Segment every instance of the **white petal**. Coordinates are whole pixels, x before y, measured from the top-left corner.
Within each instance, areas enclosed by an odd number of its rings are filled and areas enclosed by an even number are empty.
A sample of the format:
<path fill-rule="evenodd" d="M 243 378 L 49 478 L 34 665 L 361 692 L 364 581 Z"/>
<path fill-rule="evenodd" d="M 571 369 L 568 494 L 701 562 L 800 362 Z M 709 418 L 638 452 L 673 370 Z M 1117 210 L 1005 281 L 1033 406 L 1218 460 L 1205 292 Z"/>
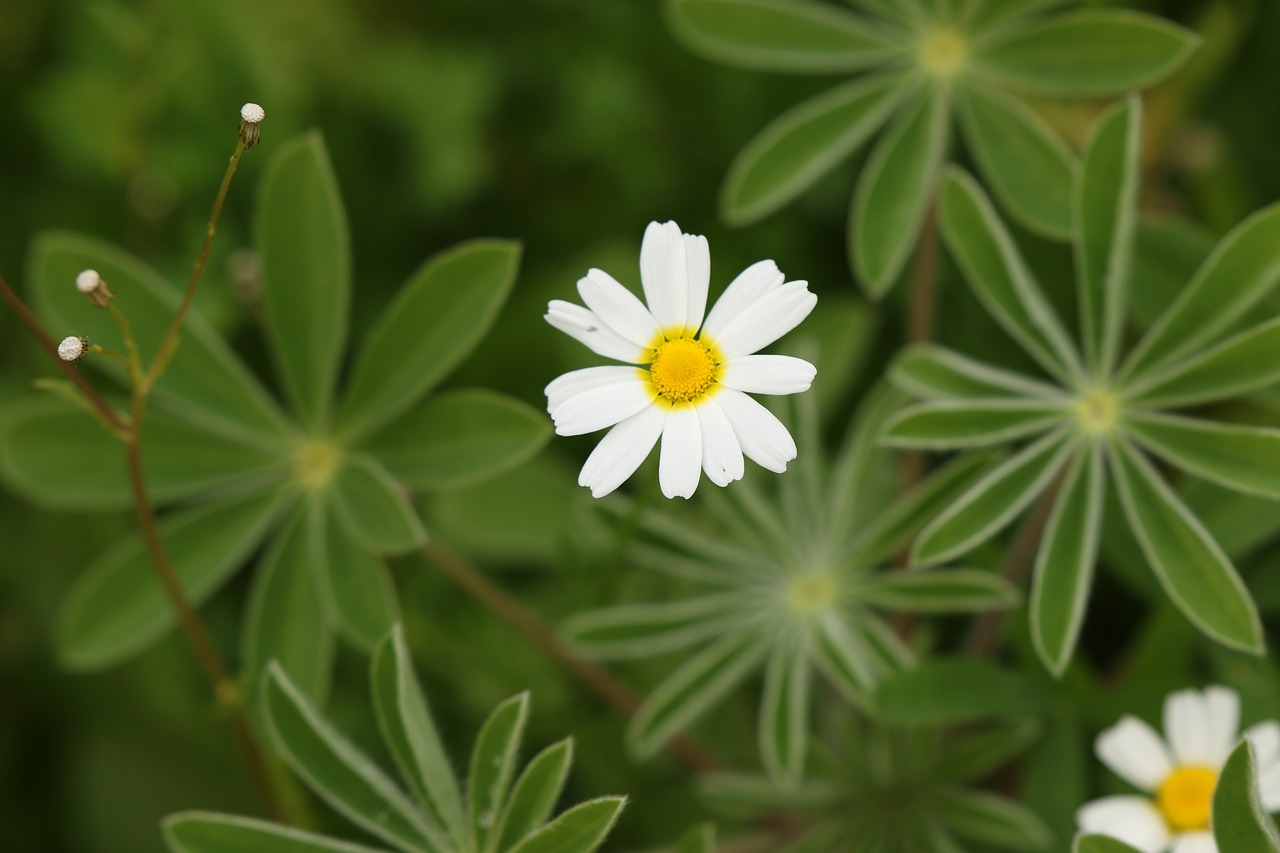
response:
<path fill-rule="evenodd" d="M 1169 834 L 1161 814 L 1149 800 L 1136 796 L 1112 796 L 1090 802 L 1077 811 L 1076 818 L 1081 832 L 1088 834 L 1101 834 L 1123 841 L 1145 853 L 1163 853 L 1169 841 Z"/>
<path fill-rule="evenodd" d="M 737 319 L 741 312 L 768 293 L 782 286 L 785 279 L 773 260 L 764 260 L 751 265 L 734 279 L 712 308 L 705 321 L 703 331 L 714 338 Z"/>
<path fill-rule="evenodd" d="M 1177 764 L 1205 764 L 1208 750 L 1209 717 L 1208 708 L 1203 695 L 1197 690 L 1189 689 L 1169 694 L 1164 703 L 1164 731 Z"/>
<path fill-rule="evenodd" d="M 585 462 L 578 479 L 579 485 L 590 488 L 593 497 L 600 498 L 610 493 L 630 477 L 649 454 L 662 431 L 667 412 L 663 406 L 650 406 L 616 425 L 599 443 Z"/>
<path fill-rule="evenodd" d="M 553 326 L 574 338 L 599 355 L 631 363 L 639 363 L 643 355 L 634 344 L 624 339 L 587 308 L 561 300 L 551 300 L 545 319 Z"/>
<path fill-rule="evenodd" d="M 1172 769 L 1170 758 L 1164 744 L 1154 730 L 1146 723 L 1131 716 L 1127 716 L 1099 736 L 1095 745 L 1097 757 L 1119 776 L 1139 788 L 1148 791 L 1154 791 L 1168 776 Z"/>
<path fill-rule="evenodd" d="M 631 366 L 609 365 L 581 369 L 568 372 L 560 376 L 547 385 L 544 391 L 548 399 L 547 409 L 553 416 L 560 405 L 579 393 L 610 385 L 636 382 L 640 368 Z"/>
<path fill-rule="evenodd" d="M 1255 724 L 1244 732 L 1244 737 L 1250 740 L 1253 746 L 1256 760 L 1256 771 L 1262 805 L 1268 813 L 1280 811 L 1280 725 L 1273 721 Z"/>
<path fill-rule="evenodd" d="M 684 239 L 688 285 L 688 302 L 685 325 L 690 331 L 697 330 L 702 324 L 705 314 L 709 288 L 711 260 L 708 243 L 705 236 L 684 234 Z"/>
<path fill-rule="evenodd" d="M 1206 738 L 1207 750 L 1204 759 L 1208 766 L 1216 768 L 1224 765 L 1233 748 L 1239 742 L 1240 700 L 1236 691 L 1220 686 L 1212 686 L 1205 689 L 1204 693 L 1208 722 Z"/>
<path fill-rule="evenodd" d="M 651 387 L 636 377 L 633 381 L 613 384 L 588 389 L 569 398 L 559 405 L 553 414 L 557 434 L 565 436 L 585 434 L 609 427 L 635 414 L 651 404 L 656 396 Z"/>
<path fill-rule="evenodd" d="M 695 408 L 699 418 L 702 435 L 702 466 L 708 477 L 715 485 L 722 487 L 743 477 L 745 465 L 741 446 L 727 417 L 715 398 L 704 401 Z"/>
<path fill-rule="evenodd" d="M 767 409 L 754 399 L 739 391 L 728 388 L 719 388 L 712 399 L 721 406 L 731 425 L 744 454 L 766 469 L 779 473 L 786 470 L 787 463 L 796 457 L 797 451 L 794 441 L 784 425 Z"/>
<path fill-rule="evenodd" d="M 723 385 L 743 392 L 776 395 L 800 393 L 809 389 L 816 374 L 816 368 L 805 360 L 785 355 L 745 355 L 727 360 L 721 381 Z"/>
<path fill-rule="evenodd" d="M 731 323 L 712 338 L 728 358 L 754 353 L 772 343 L 797 326 L 812 310 L 816 303 L 816 296 L 808 291 L 806 282 L 796 280 L 771 291 L 750 305 Z"/>
<path fill-rule="evenodd" d="M 579 293 L 588 307 L 617 334 L 642 349 L 651 345 L 654 339 L 661 331 L 657 323 L 638 297 L 604 271 L 592 268 L 577 284 Z"/>
<path fill-rule="evenodd" d="M 642 283 L 649 310 L 662 328 L 682 327 L 686 322 L 689 298 L 688 272 L 683 235 L 678 225 L 673 222 L 663 223 L 651 222 L 646 229 L 641 248 L 640 265 Z"/>
<path fill-rule="evenodd" d="M 702 434 L 698 416 L 694 406 L 686 404 L 673 407 L 667 416 L 663 430 L 659 464 L 659 480 L 663 494 L 668 498 L 680 497 L 688 499 L 694 494 L 699 481 L 702 462 Z"/>
<path fill-rule="evenodd" d="M 1219 853 L 1219 849 L 1211 833 L 1207 831 L 1198 831 L 1179 835 L 1175 838 L 1171 849 L 1172 853 Z"/>

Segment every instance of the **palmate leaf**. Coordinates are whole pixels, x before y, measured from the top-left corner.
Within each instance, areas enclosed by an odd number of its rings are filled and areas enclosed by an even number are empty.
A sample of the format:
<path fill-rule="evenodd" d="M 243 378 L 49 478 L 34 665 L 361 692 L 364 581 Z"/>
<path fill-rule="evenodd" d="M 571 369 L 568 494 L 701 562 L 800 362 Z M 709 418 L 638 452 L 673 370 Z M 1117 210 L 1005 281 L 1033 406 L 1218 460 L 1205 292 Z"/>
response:
<path fill-rule="evenodd" d="M 318 573 L 327 607 L 341 633 L 350 643 L 363 652 L 370 652 L 399 618 L 399 610 L 395 588 L 384 560 L 356 542 L 335 519 L 323 524 L 323 546 L 314 569 Z"/>
<path fill-rule="evenodd" d="M 1152 408 L 1171 408 L 1197 405 L 1235 397 L 1280 381 L 1280 318 L 1257 325 L 1229 338 L 1217 345 L 1177 363 L 1165 370 L 1154 371 L 1129 385 L 1126 390 L 1133 396 L 1136 404 Z"/>
<path fill-rule="evenodd" d="M 1280 430 L 1260 427 L 1239 426 L 1164 414 L 1138 412 L 1127 416 L 1127 426 L 1136 441 L 1172 464 L 1195 475 L 1243 493 L 1280 500 Z"/>
<path fill-rule="evenodd" d="M 1280 836 L 1273 820 L 1261 806 L 1256 771 L 1256 760 L 1252 743 L 1246 737 L 1235 749 L 1223 769 L 1214 792 L 1213 801 L 1213 831 L 1219 850 L 1243 853 L 1277 853 L 1280 849 Z"/>
<path fill-rule="evenodd" d="M 334 518 L 342 524 L 350 537 L 372 552 L 382 554 L 399 554 L 418 546 L 426 540 L 426 534 L 417 515 L 399 485 L 385 469 L 370 457 L 353 453 L 345 459 L 332 484 L 329 503 Z"/>

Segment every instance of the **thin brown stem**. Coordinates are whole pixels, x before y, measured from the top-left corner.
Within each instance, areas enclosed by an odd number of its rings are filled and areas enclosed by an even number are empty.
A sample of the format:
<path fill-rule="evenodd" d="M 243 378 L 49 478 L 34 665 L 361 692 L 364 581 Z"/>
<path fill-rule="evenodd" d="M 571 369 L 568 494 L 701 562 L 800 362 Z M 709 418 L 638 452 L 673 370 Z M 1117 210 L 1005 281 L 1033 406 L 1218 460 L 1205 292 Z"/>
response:
<path fill-rule="evenodd" d="M 57 351 L 57 347 L 33 315 L 4 279 L 0 277 L 0 294 L 50 357 L 77 387 L 103 420 L 116 432 L 122 434 L 128 431 L 129 426 L 72 364 L 62 360 Z"/>
<path fill-rule="evenodd" d="M 632 688 L 603 666 L 586 658 L 545 623 L 460 557 L 433 540 L 422 547 L 422 555 L 491 612 L 532 643 L 544 654 L 563 667 L 624 716 L 630 718 L 641 705 L 642 699 Z M 687 737 L 676 737 L 665 748 L 674 758 L 697 774 L 720 769 L 720 762 L 697 742 Z"/>

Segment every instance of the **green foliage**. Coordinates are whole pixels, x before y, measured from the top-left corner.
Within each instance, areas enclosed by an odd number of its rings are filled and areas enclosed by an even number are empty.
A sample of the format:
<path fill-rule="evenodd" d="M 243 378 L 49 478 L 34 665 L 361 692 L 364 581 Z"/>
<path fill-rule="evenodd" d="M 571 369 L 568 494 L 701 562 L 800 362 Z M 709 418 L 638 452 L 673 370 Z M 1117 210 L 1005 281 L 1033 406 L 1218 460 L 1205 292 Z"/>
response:
<path fill-rule="evenodd" d="M 1222 770 L 1213 798 L 1213 831 L 1219 850 L 1246 853 L 1275 853 L 1280 850 L 1280 835 L 1273 820 L 1263 809 L 1259 800 L 1257 771 L 1253 745 L 1245 738 L 1235 749 Z"/>

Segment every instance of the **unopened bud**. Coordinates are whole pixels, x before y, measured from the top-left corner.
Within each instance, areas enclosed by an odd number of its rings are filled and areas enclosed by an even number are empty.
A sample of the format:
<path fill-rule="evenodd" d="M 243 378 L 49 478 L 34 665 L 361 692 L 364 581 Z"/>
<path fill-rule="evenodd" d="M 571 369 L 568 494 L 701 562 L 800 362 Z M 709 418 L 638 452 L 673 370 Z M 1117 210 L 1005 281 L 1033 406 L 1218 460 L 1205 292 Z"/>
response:
<path fill-rule="evenodd" d="M 110 289 L 106 281 L 101 278 L 97 271 L 88 268 L 77 275 L 76 286 L 79 291 L 87 296 L 92 304 L 97 307 L 103 309 L 107 308 L 115 297 L 114 293 Z"/>
<path fill-rule="evenodd" d="M 265 111 L 261 106 L 255 103 L 247 103 L 242 106 L 240 113 L 242 119 L 239 130 L 240 138 L 246 149 L 252 147 L 259 142 L 259 127 L 265 116 Z"/>
<path fill-rule="evenodd" d="M 63 361 L 72 362 L 78 361 L 85 353 L 88 349 L 89 343 L 85 337 L 69 336 L 62 340 L 58 346 L 57 351 L 59 356 Z"/>

